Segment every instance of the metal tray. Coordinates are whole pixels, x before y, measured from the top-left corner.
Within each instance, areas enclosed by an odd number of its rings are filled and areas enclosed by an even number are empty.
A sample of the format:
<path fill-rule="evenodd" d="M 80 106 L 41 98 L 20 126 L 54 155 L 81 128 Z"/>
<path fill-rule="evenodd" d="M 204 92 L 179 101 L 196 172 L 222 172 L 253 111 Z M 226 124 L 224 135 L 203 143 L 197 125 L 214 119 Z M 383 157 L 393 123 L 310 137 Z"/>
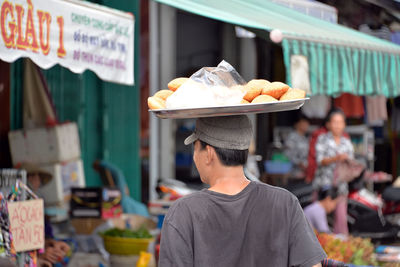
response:
<path fill-rule="evenodd" d="M 254 104 L 243 104 L 231 106 L 207 107 L 196 108 L 186 109 L 168 109 L 148 110 L 153 113 L 158 117 L 164 119 L 179 119 L 194 118 L 205 117 L 226 116 L 246 114 L 268 113 L 273 112 L 285 111 L 298 109 L 304 105 L 305 101 L 310 98 L 303 98 L 305 99 L 293 100 L 281 101 L 268 103 Z"/>

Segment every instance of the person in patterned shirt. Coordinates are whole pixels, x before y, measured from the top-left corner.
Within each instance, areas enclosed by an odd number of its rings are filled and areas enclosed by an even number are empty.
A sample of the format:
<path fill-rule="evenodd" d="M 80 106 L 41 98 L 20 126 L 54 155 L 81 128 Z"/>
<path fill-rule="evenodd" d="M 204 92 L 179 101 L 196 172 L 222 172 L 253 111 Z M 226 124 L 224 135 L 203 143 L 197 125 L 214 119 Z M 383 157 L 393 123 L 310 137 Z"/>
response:
<path fill-rule="evenodd" d="M 306 135 L 309 127 L 309 122 L 307 118 L 303 116 L 299 116 L 297 120 L 294 125 L 294 130 L 288 136 L 285 142 L 285 154 L 289 159 L 293 165 L 292 172 L 291 170 L 290 178 L 301 179 L 305 179 L 305 170 L 307 166 L 307 159 L 309 147 L 309 141 Z"/>
<path fill-rule="evenodd" d="M 347 221 L 347 196 L 348 190 L 347 183 L 335 184 L 334 177 L 334 173 L 337 163 L 354 157 L 354 149 L 350 140 L 344 136 L 345 125 L 346 126 L 344 113 L 339 109 L 334 109 L 328 114 L 327 123 L 328 132 L 319 136 L 316 145 L 316 158 L 318 166 L 313 183 L 314 187 L 318 189 L 324 186 L 331 186 L 333 185 L 338 186 L 338 190 L 340 195 L 335 213 L 335 219 L 334 232 L 337 233 L 348 234 Z"/>

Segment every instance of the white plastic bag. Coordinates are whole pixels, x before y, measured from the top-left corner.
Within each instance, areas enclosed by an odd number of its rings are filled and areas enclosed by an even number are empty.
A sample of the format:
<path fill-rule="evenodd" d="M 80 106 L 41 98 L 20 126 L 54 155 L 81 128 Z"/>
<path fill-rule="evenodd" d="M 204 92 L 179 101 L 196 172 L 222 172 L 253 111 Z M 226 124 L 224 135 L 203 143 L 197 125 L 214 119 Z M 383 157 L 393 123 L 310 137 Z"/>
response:
<path fill-rule="evenodd" d="M 246 82 L 230 64 L 223 60 L 217 67 L 204 67 L 192 75 L 189 80 L 179 87 L 177 91 L 169 97 L 166 102 L 166 107 L 170 109 L 186 108 L 214 107 L 232 105 L 238 105 L 242 100 L 245 93 L 243 86 Z"/>

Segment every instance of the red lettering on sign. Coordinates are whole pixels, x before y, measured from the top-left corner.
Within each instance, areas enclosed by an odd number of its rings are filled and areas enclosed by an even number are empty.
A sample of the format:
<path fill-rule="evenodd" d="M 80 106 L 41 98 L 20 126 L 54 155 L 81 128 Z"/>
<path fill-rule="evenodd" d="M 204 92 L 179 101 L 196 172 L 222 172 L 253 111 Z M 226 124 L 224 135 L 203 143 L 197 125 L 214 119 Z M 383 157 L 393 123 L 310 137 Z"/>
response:
<path fill-rule="evenodd" d="M 48 55 L 48 54 L 50 50 L 50 44 L 49 40 L 50 36 L 50 32 L 51 18 L 50 13 L 38 10 L 37 12 L 39 20 L 39 34 L 40 44 L 42 52 L 44 55 Z M 43 25 L 45 21 L 46 23 L 46 29 L 47 27 L 46 36 L 46 42 L 44 39 L 44 32 Z"/>
<path fill-rule="evenodd" d="M 58 58 L 59 57 L 61 58 L 65 57 L 66 53 L 66 51 L 64 47 L 63 37 L 64 33 L 63 31 L 64 27 L 64 20 L 62 16 L 58 16 L 60 17 L 57 17 L 57 21 L 59 28 L 59 47 L 57 51 Z"/>
<path fill-rule="evenodd" d="M 19 212 L 20 212 L 19 220 L 19 224 L 22 226 L 24 225 L 27 220 L 28 214 L 28 209 L 27 211 L 26 207 L 22 206 Z"/>
<path fill-rule="evenodd" d="M 34 228 L 33 233 L 34 231 L 33 235 L 33 239 L 35 242 L 35 244 L 41 244 L 43 242 L 44 238 L 44 232 L 43 227 L 41 227 L 37 225 L 35 225 Z"/>
<path fill-rule="evenodd" d="M 16 42 L 17 48 L 21 50 L 25 50 L 28 46 L 28 44 L 22 33 L 22 25 L 24 13 L 24 10 L 22 5 L 17 5 L 16 3 L 15 7 L 17 14 L 17 21 L 18 21 L 17 25 L 18 33 L 18 37 Z"/>
<path fill-rule="evenodd" d="M 33 52 L 37 52 L 39 48 L 35 31 L 33 16 L 33 6 L 31 0 L 27 0 L 28 4 L 28 12 L 26 26 L 25 40 L 29 47 Z"/>
<path fill-rule="evenodd" d="M 7 48 L 16 48 L 22 50 L 30 50 L 37 53 L 40 48 L 44 55 L 48 55 L 50 51 L 50 35 L 51 17 L 50 13 L 39 10 L 37 12 L 37 20 L 34 16 L 35 14 L 32 0 L 27 0 L 27 7 L 25 10 L 23 5 L 16 4 L 14 5 L 6 0 L 3 3 L 1 7 L 0 22 L 1 35 Z M 58 21 L 60 28 L 60 41 L 63 42 L 63 28 L 64 22 L 61 17 Z M 62 43 L 60 43 L 60 47 L 57 54 L 61 57 L 65 56 L 66 52 Z M 39 35 L 37 35 L 37 29 L 34 24 L 38 22 L 39 24 Z M 23 24 L 25 21 L 25 32 L 23 32 Z"/>
<path fill-rule="evenodd" d="M 6 47 L 9 48 L 14 48 L 15 46 L 15 36 L 16 26 L 15 22 L 13 5 L 10 2 L 6 1 L 2 3 L 1 10 L 0 20 L 1 28 L 1 34 L 4 41 Z M 8 15 L 12 16 L 11 17 L 11 21 L 8 24 L 8 28 L 10 32 L 8 35 L 6 25 L 6 20 Z"/>

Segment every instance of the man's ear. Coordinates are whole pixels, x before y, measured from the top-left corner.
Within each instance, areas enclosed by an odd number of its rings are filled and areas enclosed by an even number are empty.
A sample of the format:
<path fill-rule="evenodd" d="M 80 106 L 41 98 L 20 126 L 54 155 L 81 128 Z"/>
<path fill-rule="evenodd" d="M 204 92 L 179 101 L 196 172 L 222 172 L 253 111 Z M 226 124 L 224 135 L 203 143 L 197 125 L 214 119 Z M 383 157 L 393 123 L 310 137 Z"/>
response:
<path fill-rule="evenodd" d="M 210 165 L 213 161 L 215 158 L 215 149 L 212 147 L 208 145 L 206 147 L 207 153 L 206 160 L 206 164 Z"/>

